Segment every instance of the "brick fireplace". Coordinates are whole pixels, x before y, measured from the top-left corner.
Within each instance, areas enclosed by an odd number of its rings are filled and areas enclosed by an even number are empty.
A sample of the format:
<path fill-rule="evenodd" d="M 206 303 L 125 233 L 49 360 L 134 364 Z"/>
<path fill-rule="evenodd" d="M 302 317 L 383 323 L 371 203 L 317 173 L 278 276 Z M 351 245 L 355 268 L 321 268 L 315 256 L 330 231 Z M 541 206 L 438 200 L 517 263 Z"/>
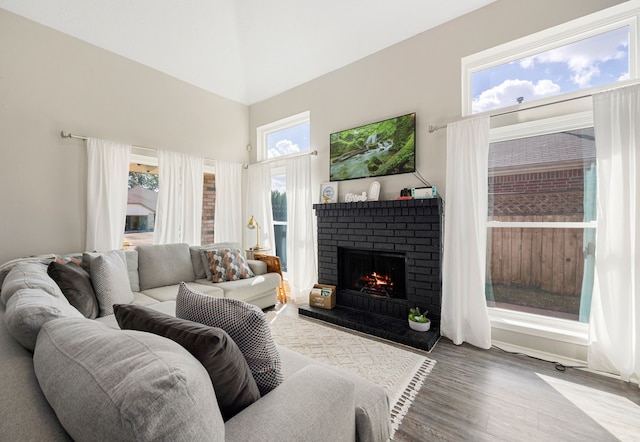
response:
<path fill-rule="evenodd" d="M 388 201 L 326 204 L 314 204 L 318 229 L 318 283 L 337 286 L 336 307 L 331 311 L 302 305 L 299 310 L 301 314 L 428 351 L 438 339 L 441 308 L 441 282 L 440 267 L 442 206 L 440 198 Z M 432 324 L 431 331 L 424 333 L 410 331 L 407 322 L 408 309 L 415 306 L 428 310 Z"/>

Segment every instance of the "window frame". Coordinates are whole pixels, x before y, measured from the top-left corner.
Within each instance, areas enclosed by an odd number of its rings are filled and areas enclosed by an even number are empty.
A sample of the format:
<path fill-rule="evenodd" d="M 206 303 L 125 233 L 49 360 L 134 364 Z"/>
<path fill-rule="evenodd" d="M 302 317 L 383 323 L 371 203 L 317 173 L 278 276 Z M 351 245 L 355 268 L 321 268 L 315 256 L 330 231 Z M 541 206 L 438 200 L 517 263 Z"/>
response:
<path fill-rule="evenodd" d="M 131 163 L 145 164 L 150 166 L 158 167 L 159 163 L 157 152 L 158 151 L 154 149 L 137 147 L 133 146 L 129 161 Z M 204 174 L 215 174 L 216 169 L 214 160 L 205 159 L 204 160 L 203 175 L 202 179 L 204 180 Z M 127 234 L 124 231 L 123 234 Z"/>
<path fill-rule="evenodd" d="M 306 123 L 310 123 L 310 111 L 305 111 L 261 126 L 256 129 L 257 141 L 257 161 L 273 161 L 287 158 L 287 157 L 299 154 L 300 153 L 295 153 L 272 158 L 268 158 L 268 144 L 267 139 L 270 134 L 296 126 L 301 125 Z M 309 146 L 309 150 L 311 150 L 311 146 Z"/>
<path fill-rule="evenodd" d="M 509 331 L 522 332 L 526 330 L 527 334 L 549 339 L 560 340 L 564 342 L 582 345 L 586 345 L 589 327 L 588 323 L 523 312 L 497 307 L 487 306 L 490 320 L 493 327 Z M 584 128 L 593 126 L 593 112 L 587 111 L 532 121 L 491 129 L 489 137 L 489 143 L 504 141 Z M 487 228 L 576 228 L 583 229 L 592 228 L 597 229 L 597 221 L 579 222 L 513 222 L 491 221 L 487 220 Z"/>
<path fill-rule="evenodd" d="M 288 129 L 297 126 L 311 123 L 310 115 L 310 111 L 305 111 L 261 126 L 256 128 L 257 146 L 257 162 L 267 162 L 272 163 L 270 169 L 271 177 L 280 175 L 284 175 L 286 180 L 286 169 L 283 164 L 282 160 L 312 151 L 311 144 L 307 150 L 272 158 L 268 158 L 268 136 L 273 133 Z M 279 221 L 273 220 L 273 226 L 280 225 L 288 226 L 288 221 Z M 288 279 L 288 272 L 283 270 L 283 277 Z M 287 235 L 286 239 L 288 242 L 288 234 L 289 230 L 287 227 Z M 272 254 L 276 254 L 275 246 Z"/>
<path fill-rule="evenodd" d="M 539 32 L 462 58 L 461 63 L 461 108 L 463 117 L 478 116 L 502 117 L 491 119 L 490 143 L 515 135 L 513 131 L 527 127 L 516 125 L 522 121 L 531 121 L 544 118 L 548 126 L 541 125 L 539 130 L 547 132 L 561 130 L 570 126 L 572 117 L 578 120 L 592 115 L 592 101 L 586 98 L 599 91 L 634 83 L 638 81 L 640 58 L 638 52 L 638 20 L 640 16 L 640 1 L 632 0 Z M 629 26 L 629 80 L 621 81 L 602 86 L 585 89 L 542 99 L 472 114 L 472 75 L 476 72 L 533 55 L 624 26 Z M 589 324 L 580 322 L 487 306 L 492 328 L 553 341 L 584 346 L 588 345 Z M 518 351 L 523 348 L 515 337 L 513 343 L 505 342 L 500 343 Z M 526 352 L 547 355 L 532 348 Z M 495 227 L 497 222 L 487 222 L 487 228 Z M 598 222 L 584 223 L 589 227 Z M 580 116 L 577 111 L 586 111 Z M 526 115 L 519 111 L 528 110 Z M 507 227 L 503 222 L 498 226 Z"/>
<path fill-rule="evenodd" d="M 565 101 L 596 93 L 600 91 L 636 82 L 638 78 L 638 20 L 640 15 L 639 2 L 631 1 L 595 13 L 483 51 L 462 58 L 462 116 L 493 115 L 542 106 L 561 101 Z M 625 26 L 629 26 L 629 80 L 625 80 L 545 98 L 511 106 L 504 107 L 483 112 L 473 113 L 472 78 L 474 73 L 540 53 Z"/>

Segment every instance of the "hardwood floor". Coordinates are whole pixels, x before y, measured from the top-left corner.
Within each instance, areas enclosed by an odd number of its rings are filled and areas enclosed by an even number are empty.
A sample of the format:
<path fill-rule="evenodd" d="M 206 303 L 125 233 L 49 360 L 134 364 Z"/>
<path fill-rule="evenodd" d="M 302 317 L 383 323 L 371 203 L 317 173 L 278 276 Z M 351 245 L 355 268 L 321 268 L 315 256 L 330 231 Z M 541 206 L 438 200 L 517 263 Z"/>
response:
<path fill-rule="evenodd" d="M 556 370 L 554 364 L 519 355 L 509 354 L 498 349 L 482 350 L 466 344 L 457 347 L 443 337 L 429 356 L 437 361 L 396 434 L 394 441 L 593 441 L 640 440 L 640 389 L 638 385 L 572 368 L 561 371 Z"/>
<path fill-rule="evenodd" d="M 640 441 L 640 387 L 635 384 L 574 368 L 558 371 L 554 363 L 509 353 L 496 348 L 482 350 L 467 344 L 457 346 L 447 339 L 442 337 L 430 353 L 404 347 L 437 361 L 395 435 L 394 442 L 433 441 L 581 441 Z M 295 303 L 287 303 L 286 314 L 298 315 Z"/>

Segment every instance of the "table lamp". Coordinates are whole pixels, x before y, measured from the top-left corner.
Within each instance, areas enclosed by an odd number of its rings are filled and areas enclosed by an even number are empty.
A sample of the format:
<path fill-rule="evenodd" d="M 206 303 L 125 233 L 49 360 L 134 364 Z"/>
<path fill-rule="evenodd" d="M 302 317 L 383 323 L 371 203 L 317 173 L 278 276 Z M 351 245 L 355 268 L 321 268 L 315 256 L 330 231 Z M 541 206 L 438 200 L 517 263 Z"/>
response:
<path fill-rule="evenodd" d="M 247 224 L 248 229 L 255 229 L 256 231 L 256 242 L 255 246 L 252 247 L 252 250 L 260 250 L 261 248 L 260 244 L 259 243 L 259 232 L 260 226 L 259 224 L 253 215 L 252 215 L 250 219 Z"/>

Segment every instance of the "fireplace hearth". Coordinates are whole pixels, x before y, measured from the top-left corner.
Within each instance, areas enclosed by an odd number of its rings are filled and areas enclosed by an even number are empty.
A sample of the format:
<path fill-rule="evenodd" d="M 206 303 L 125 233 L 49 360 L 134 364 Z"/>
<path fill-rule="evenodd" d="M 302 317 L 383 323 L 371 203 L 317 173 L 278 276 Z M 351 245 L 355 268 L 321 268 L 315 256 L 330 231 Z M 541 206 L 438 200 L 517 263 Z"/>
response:
<path fill-rule="evenodd" d="M 314 204 L 318 223 L 318 283 L 337 286 L 336 307 L 330 311 L 305 305 L 299 307 L 300 314 L 429 351 L 439 337 L 441 298 L 440 264 L 442 204 L 440 198 L 391 201 L 326 204 Z M 432 325 L 429 332 L 417 332 L 409 329 L 407 321 L 409 309 L 418 306 L 422 311 L 428 310 Z"/>

